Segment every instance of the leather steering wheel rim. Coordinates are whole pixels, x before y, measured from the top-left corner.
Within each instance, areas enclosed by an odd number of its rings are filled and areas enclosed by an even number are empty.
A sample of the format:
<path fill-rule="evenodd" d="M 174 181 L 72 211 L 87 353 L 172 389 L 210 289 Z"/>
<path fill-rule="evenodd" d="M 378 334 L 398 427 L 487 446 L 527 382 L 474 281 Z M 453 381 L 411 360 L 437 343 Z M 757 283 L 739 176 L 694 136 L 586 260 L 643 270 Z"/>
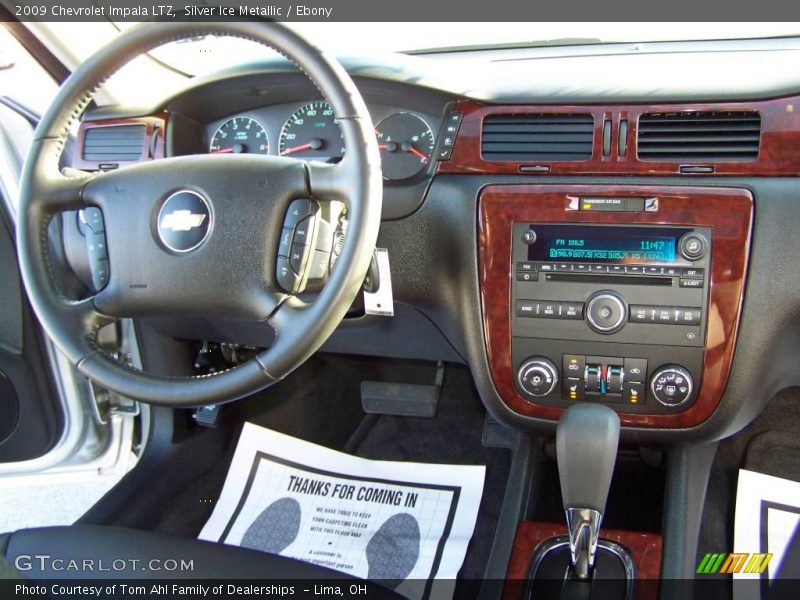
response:
<path fill-rule="evenodd" d="M 382 185 L 378 147 L 368 109 L 349 75 L 337 61 L 284 26 L 271 22 L 178 23 L 156 22 L 131 27 L 83 63 L 64 84 L 36 130 L 21 177 L 17 221 L 17 247 L 23 281 L 32 306 L 48 336 L 81 373 L 105 387 L 125 396 L 158 405 L 190 407 L 225 402 L 247 396 L 285 377 L 316 351 L 335 329 L 358 294 L 370 263 L 380 224 Z M 60 212 L 98 205 L 114 211 L 113 192 L 132 184 L 143 192 L 159 185 L 159 178 L 178 169 L 203 181 L 202 172 L 219 168 L 203 156 L 168 158 L 105 173 L 65 176 L 58 170 L 59 161 L 72 123 L 79 118 L 101 84 L 134 57 L 166 43 L 199 35 L 234 36 L 261 43 L 283 54 L 303 71 L 332 106 L 341 128 L 347 153 L 336 165 L 322 165 L 284 158 L 252 157 L 225 164 L 246 175 L 264 172 L 276 191 L 274 199 L 264 199 L 265 211 L 272 210 L 278 223 L 267 222 L 269 232 L 280 231 L 282 214 L 291 198 L 306 197 L 343 201 L 347 205 L 348 227 L 343 248 L 323 289 L 311 304 L 273 289 L 253 289 L 254 299 L 247 307 L 249 317 L 269 323 L 277 331 L 274 344 L 254 358 L 226 371 L 200 376 L 171 378 L 143 372 L 112 359 L 97 344 L 97 330 L 117 318 L 139 315 L 114 314 L 115 303 L 96 295 L 79 301 L 66 299 L 58 290 L 53 270 L 58 268 L 47 252 L 47 228 L 52 218 Z M 109 237 L 112 292 L 123 296 L 123 285 L 114 285 L 114 252 L 121 256 L 120 244 Z M 274 281 L 274 272 L 255 273 L 255 282 Z M 231 220 L 230 205 L 214 208 Z M 179 258 L 165 255 L 164 262 L 173 269 Z M 158 209 L 157 198 L 143 200 Z M 165 195 L 159 188 L 152 197 Z"/>

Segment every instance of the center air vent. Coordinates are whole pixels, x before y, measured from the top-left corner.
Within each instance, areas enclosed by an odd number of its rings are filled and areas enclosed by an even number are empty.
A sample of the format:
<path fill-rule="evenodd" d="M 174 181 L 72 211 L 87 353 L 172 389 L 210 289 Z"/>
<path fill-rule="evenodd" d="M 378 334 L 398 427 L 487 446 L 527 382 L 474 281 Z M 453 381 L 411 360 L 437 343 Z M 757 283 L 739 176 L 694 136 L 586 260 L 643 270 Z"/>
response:
<path fill-rule="evenodd" d="M 539 113 L 535 114 L 522 114 L 488 115 L 483 122 L 481 145 L 483 160 L 531 162 L 590 160 L 592 155 L 594 126 L 594 120 L 592 114 L 572 114 Z"/>
<path fill-rule="evenodd" d="M 145 124 L 136 124 L 134 125 L 120 125 L 100 127 L 93 127 L 86 130 L 83 149 L 83 160 L 100 162 L 107 161 L 137 161 L 142 155 L 145 136 Z"/>
<path fill-rule="evenodd" d="M 748 161 L 757 159 L 759 148 L 761 121 L 760 114 L 752 111 L 720 111 L 714 112 L 644 113 L 639 120 L 637 145 L 638 157 L 643 160 L 703 162 Z"/>

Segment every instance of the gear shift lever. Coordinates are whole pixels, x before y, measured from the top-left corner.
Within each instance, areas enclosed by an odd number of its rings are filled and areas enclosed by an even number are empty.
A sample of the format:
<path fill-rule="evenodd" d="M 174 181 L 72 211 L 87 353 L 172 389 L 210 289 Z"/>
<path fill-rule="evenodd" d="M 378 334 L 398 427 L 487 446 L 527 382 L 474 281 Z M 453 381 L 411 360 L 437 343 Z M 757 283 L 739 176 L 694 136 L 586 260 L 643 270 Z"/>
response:
<path fill-rule="evenodd" d="M 563 505 L 566 513 L 572 568 L 578 578 L 585 579 L 589 577 L 593 568 L 600 527 L 605 507 L 618 449 L 620 424 L 617 413 L 603 404 L 574 404 L 562 414 L 557 427 L 556 451 Z"/>

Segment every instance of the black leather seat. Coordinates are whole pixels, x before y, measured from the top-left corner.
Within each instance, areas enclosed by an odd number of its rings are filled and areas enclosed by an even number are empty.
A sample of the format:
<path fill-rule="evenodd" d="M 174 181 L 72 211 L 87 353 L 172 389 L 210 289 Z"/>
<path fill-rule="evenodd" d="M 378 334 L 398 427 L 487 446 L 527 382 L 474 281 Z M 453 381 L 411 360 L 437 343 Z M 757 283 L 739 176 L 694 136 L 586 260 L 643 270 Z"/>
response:
<path fill-rule="evenodd" d="M 403 598 L 396 593 L 378 585 L 319 566 L 284 557 L 238 547 L 186 538 L 181 538 L 145 531 L 113 527 L 87 526 L 71 526 L 21 530 L 0 536 L 0 553 L 6 564 L 0 571 L 6 577 L 15 570 L 24 579 L 186 579 L 257 579 L 261 580 L 292 579 L 335 580 L 368 586 L 370 597 Z M 185 564 L 191 561 L 191 568 L 180 569 L 181 561 Z"/>

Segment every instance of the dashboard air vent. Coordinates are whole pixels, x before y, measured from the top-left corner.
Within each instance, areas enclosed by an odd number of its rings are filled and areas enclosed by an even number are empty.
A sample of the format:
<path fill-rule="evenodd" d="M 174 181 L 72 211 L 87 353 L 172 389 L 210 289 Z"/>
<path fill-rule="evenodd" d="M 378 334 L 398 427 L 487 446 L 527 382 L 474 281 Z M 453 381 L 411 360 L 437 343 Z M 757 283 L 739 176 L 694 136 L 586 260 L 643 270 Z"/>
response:
<path fill-rule="evenodd" d="M 718 111 L 714 112 L 645 113 L 639 118 L 637 145 L 638 156 L 641 160 L 705 162 L 748 161 L 757 159 L 759 149 L 761 122 L 760 114 L 753 111 Z"/>
<path fill-rule="evenodd" d="M 592 157 L 594 126 L 594 120 L 591 114 L 532 113 L 524 114 L 489 115 L 483 121 L 481 143 L 481 150 L 484 160 L 533 162 L 588 160 Z"/>
<path fill-rule="evenodd" d="M 144 124 L 136 124 L 132 125 L 122 125 L 88 128 L 85 133 L 83 149 L 83 159 L 89 161 L 135 161 L 141 157 L 145 138 L 146 129 Z"/>

